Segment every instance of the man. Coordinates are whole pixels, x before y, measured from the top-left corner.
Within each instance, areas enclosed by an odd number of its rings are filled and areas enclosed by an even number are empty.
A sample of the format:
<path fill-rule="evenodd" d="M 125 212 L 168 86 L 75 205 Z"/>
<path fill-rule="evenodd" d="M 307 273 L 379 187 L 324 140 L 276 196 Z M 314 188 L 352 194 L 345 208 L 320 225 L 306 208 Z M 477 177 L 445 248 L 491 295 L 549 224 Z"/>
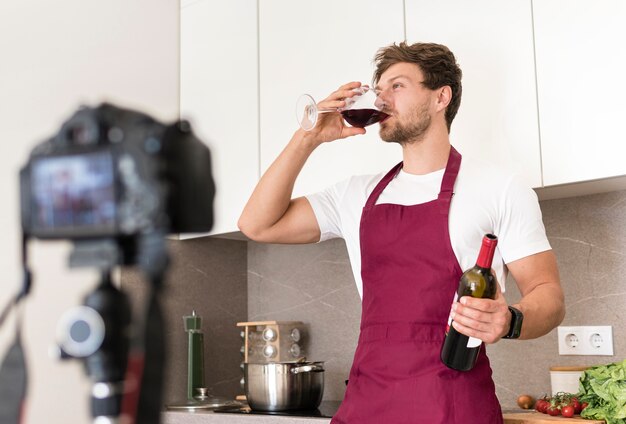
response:
<path fill-rule="evenodd" d="M 254 241 L 280 243 L 310 243 L 334 237 L 345 238 L 362 303 L 361 331 L 345 397 L 332 423 L 502 423 L 502 417 L 484 347 L 473 370 L 465 372 L 448 369 L 439 359 L 447 318 L 452 315 L 456 330 L 490 344 L 519 335 L 522 316 L 521 339 L 543 336 L 560 323 L 565 313 L 555 258 L 547 240 L 536 195 L 516 178 L 488 164 L 463 159 L 450 144 L 449 131 L 461 100 L 461 72 L 452 53 L 444 45 L 402 43 L 378 51 L 374 78 L 378 106 L 391 116 L 380 123 L 380 138 L 402 145 L 403 161 L 389 172 L 371 176 L 353 177 L 320 193 L 291 200 L 293 184 L 310 154 L 321 144 L 364 133 L 365 129 L 346 126 L 339 113 L 324 113 L 311 132 L 298 130 L 281 154 L 262 177 L 238 221 L 240 229 Z M 508 306 L 499 288 L 495 300 L 464 297 L 450 308 L 462 271 L 474 265 L 484 233 L 494 233 L 500 238 L 493 267 L 496 275 L 503 284 L 507 270 L 513 274 L 523 296 L 519 304 Z M 319 104 L 320 109 L 341 109 L 360 83 L 346 83 Z"/>

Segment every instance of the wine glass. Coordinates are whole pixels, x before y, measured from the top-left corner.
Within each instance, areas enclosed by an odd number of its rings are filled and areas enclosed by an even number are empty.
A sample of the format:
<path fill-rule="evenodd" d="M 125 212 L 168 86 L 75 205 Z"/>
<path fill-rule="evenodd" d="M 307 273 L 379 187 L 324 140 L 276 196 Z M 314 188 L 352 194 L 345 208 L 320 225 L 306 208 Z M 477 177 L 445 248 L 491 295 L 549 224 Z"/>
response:
<path fill-rule="evenodd" d="M 375 90 L 364 84 L 363 86 L 353 89 L 358 94 L 345 99 L 346 104 L 343 108 L 333 109 L 320 109 L 311 95 L 307 94 L 303 94 L 298 100 L 296 106 L 296 113 L 298 122 L 301 128 L 308 131 L 314 128 L 317 122 L 320 113 L 336 112 L 340 112 L 346 122 L 353 126 L 362 128 L 384 120 L 390 116 L 379 109 L 383 108 L 383 104 L 376 96 Z"/>

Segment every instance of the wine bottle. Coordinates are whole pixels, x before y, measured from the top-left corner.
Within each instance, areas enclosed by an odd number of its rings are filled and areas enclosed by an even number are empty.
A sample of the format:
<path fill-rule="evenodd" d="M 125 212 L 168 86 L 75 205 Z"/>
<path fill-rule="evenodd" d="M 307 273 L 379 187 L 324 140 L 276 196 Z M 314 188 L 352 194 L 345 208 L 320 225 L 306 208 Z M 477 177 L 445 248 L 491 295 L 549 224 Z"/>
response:
<path fill-rule="evenodd" d="M 481 248 L 475 266 L 464 272 L 460 280 L 459 286 L 453 300 L 453 304 L 463 296 L 471 296 L 477 298 L 495 298 L 497 281 L 491 273 L 491 267 L 498 238 L 492 234 L 486 234 L 483 238 Z M 464 335 L 457 331 L 452 325 L 453 320 L 449 317 L 441 353 L 441 361 L 450 368 L 462 371 L 471 370 L 475 365 L 482 343 L 480 339 Z"/>

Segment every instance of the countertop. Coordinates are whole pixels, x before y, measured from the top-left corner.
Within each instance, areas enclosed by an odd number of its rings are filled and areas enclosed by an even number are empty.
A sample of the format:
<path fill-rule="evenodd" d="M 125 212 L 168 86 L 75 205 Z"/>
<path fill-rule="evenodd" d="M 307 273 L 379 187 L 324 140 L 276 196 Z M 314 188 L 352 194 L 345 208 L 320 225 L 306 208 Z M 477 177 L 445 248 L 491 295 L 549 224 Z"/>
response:
<path fill-rule="evenodd" d="M 231 408 L 231 412 L 225 412 L 206 410 L 199 410 L 192 412 L 182 410 L 178 411 L 167 411 L 163 413 L 162 418 L 163 424 L 251 424 L 291 423 L 298 424 L 329 424 L 331 419 L 330 417 L 335 414 L 341 402 L 337 401 L 323 401 L 317 410 L 311 412 L 303 411 L 294 412 L 293 415 L 284 413 L 274 414 L 250 413 L 250 408 L 245 408 L 249 413 L 242 413 L 232 412 L 236 409 Z"/>
<path fill-rule="evenodd" d="M 265 424 L 330 424 L 331 418 L 307 417 L 278 416 L 270 415 L 257 415 L 224 413 L 220 413 L 208 411 L 190 412 L 167 411 L 162 414 L 162 424 Z"/>
<path fill-rule="evenodd" d="M 274 424 L 330 424 L 331 418 L 269 415 L 251 414 L 241 414 L 207 411 L 188 412 L 176 411 L 167 411 L 162 414 L 163 424 Z M 603 423 L 603 421 L 589 420 L 583 420 L 579 417 L 572 418 L 554 417 L 530 411 L 514 410 L 504 410 L 504 424 L 551 424 L 559 422 L 572 424 L 579 422 L 589 424 Z"/>
<path fill-rule="evenodd" d="M 584 419 L 577 415 L 572 418 L 567 418 L 560 416 L 552 416 L 537 412 L 520 412 L 516 413 L 504 413 L 504 424 L 554 424 L 559 423 L 568 424 L 566 423 L 574 424 L 578 423 L 593 424 L 604 424 L 604 421 L 600 420 L 594 420 Z"/>

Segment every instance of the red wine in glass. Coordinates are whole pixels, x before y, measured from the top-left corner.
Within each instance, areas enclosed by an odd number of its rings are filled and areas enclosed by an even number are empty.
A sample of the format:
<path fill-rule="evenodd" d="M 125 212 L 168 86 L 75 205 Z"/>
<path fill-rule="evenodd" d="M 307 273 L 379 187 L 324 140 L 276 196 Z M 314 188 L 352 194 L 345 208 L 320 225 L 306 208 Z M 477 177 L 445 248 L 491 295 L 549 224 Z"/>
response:
<path fill-rule="evenodd" d="M 375 123 L 380 122 L 387 118 L 389 115 L 381 111 L 374 109 L 350 109 L 344 110 L 341 113 L 343 117 L 349 124 L 353 126 L 362 128 L 371 125 Z"/>
<path fill-rule="evenodd" d="M 319 109 L 317 104 L 311 95 L 305 94 L 301 95 L 296 104 L 296 113 L 299 125 L 303 130 L 308 131 L 312 129 L 316 124 L 319 114 L 328 112 L 332 113 L 341 112 L 345 120 L 352 126 L 362 128 L 375 123 L 384 121 L 389 115 L 379 110 L 383 108 L 384 103 L 380 102 L 375 91 L 365 84 L 353 89 L 354 95 L 344 98 L 345 102 L 345 106 L 339 109 L 335 108 Z"/>

